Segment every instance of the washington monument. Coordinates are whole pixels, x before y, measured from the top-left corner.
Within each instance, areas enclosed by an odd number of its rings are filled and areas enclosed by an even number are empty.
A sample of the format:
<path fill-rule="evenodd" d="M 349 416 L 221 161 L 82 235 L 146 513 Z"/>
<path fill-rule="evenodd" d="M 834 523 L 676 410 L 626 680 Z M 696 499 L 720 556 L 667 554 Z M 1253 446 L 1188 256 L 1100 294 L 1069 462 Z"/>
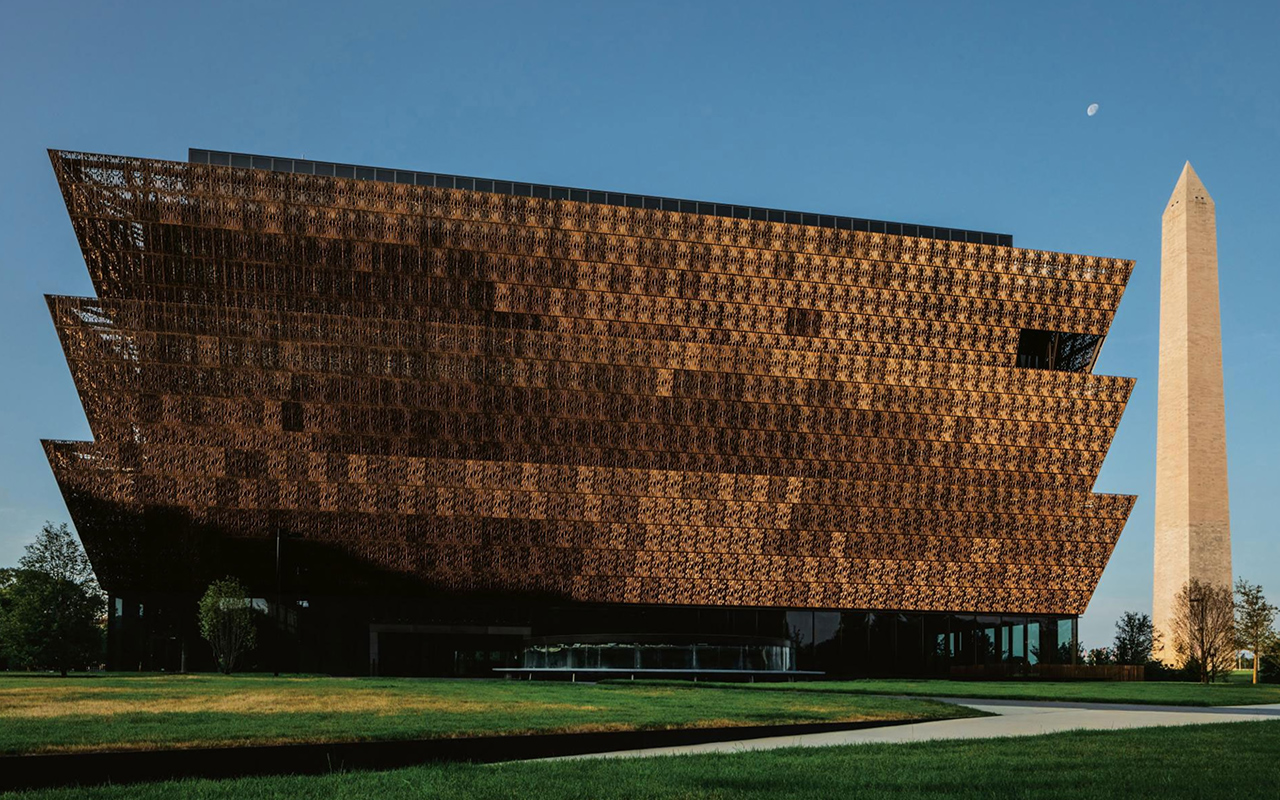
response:
<path fill-rule="evenodd" d="M 1217 260 L 1215 204 L 1188 161 L 1183 170 L 1163 214 L 1158 402 L 1153 623 L 1164 639 L 1155 656 L 1167 661 L 1172 657 L 1171 623 L 1175 596 L 1189 579 L 1230 587 L 1232 582 L 1223 382 Z"/>

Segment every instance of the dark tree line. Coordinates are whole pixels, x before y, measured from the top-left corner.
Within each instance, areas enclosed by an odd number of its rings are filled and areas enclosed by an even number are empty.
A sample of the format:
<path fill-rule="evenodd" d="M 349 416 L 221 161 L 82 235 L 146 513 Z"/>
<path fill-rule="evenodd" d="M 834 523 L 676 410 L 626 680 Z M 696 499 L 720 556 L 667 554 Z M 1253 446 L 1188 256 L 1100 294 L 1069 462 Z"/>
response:
<path fill-rule="evenodd" d="M 17 568 L 0 570 L 0 665 L 10 669 L 54 670 L 65 676 L 70 670 L 95 668 L 101 664 L 104 647 L 104 624 L 105 598 L 98 585 L 87 557 L 65 523 L 57 525 L 47 522 L 35 540 L 27 546 Z"/>
<path fill-rule="evenodd" d="M 1243 650 L 1252 653 L 1253 681 L 1280 681 L 1280 633 L 1274 628 L 1280 609 L 1266 600 L 1261 586 L 1239 579 L 1233 587 L 1206 583 L 1193 578 L 1184 585 L 1174 600 L 1172 624 L 1162 661 L 1155 660 L 1154 654 L 1162 643 L 1149 615 L 1127 611 L 1117 623 L 1113 647 L 1090 650 L 1088 662 L 1092 664 L 1108 663 L 1146 665 L 1148 678 L 1178 678 L 1208 683 L 1223 678 L 1234 669 Z"/>

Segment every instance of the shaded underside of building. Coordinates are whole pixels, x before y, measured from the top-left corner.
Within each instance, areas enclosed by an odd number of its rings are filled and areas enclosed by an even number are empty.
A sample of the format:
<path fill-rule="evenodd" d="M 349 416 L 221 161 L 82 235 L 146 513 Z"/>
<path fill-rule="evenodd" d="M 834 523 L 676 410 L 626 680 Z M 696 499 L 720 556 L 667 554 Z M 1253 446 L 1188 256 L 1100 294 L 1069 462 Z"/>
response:
<path fill-rule="evenodd" d="M 208 662 L 193 627 L 195 601 L 212 579 L 236 575 L 267 610 L 263 662 L 334 673 L 491 674 L 494 667 L 544 665 L 752 669 L 762 664 L 843 674 L 940 672 L 955 664 L 1069 658 L 1074 618 L 1085 609 L 1135 499 L 1091 491 L 1134 382 L 1091 372 L 1133 264 L 1105 258 L 1013 248 L 1010 236 L 758 208 L 195 150 L 188 163 L 54 151 L 50 155 L 98 297 L 48 299 L 95 440 L 44 445 L 72 517 L 111 604 L 111 666 L 165 668 Z"/>

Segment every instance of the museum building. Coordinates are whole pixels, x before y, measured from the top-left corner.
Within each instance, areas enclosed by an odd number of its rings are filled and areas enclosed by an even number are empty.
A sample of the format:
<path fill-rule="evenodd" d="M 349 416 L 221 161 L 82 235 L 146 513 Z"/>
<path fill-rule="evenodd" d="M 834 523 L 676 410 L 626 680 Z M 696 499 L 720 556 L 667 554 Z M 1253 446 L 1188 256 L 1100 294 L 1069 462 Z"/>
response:
<path fill-rule="evenodd" d="M 58 151 L 50 155 L 97 296 L 47 299 L 92 431 L 93 442 L 46 441 L 46 451 L 79 534 L 109 600 L 109 666 L 114 669 L 200 669 L 212 661 L 195 625 L 195 603 L 211 581 L 231 574 L 246 584 L 262 612 L 258 667 L 340 674 L 469 675 L 927 675 L 980 665 L 1070 662 L 1076 651 L 1075 631 L 1135 500 L 1091 491 L 1134 382 L 1092 370 L 1133 266 L 1127 260 L 1018 249 L 1002 234 L 564 187 L 193 149 L 187 163 Z"/>

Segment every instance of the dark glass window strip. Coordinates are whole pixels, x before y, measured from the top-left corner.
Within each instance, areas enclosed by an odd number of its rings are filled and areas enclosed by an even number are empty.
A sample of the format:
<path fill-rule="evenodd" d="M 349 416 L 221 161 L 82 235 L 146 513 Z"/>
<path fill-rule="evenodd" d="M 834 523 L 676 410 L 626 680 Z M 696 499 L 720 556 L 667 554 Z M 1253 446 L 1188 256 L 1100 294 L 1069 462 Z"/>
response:
<path fill-rule="evenodd" d="M 268 170 L 487 192 L 518 196 L 660 210 L 849 230 L 1009 247 L 1013 246 L 1013 235 L 855 218 L 666 198 L 432 173 L 367 167 L 330 162 L 251 155 L 191 148 L 188 161 L 192 163 Z"/>

